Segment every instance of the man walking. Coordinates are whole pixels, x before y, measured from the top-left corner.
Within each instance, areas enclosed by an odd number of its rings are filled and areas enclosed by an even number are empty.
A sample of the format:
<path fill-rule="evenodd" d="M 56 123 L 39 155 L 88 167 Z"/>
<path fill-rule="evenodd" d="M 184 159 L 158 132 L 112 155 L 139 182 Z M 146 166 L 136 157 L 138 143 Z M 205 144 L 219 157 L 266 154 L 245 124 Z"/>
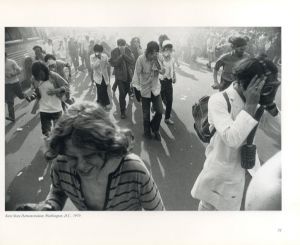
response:
<path fill-rule="evenodd" d="M 159 57 L 162 64 L 162 66 L 165 71 L 164 75 L 160 75 L 161 91 L 161 96 L 164 103 L 166 107 L 165 116 L 165 123 L 171 125 L 175 123 L 170 119 L 171 115 L 173 100 L 173 83 L 176 83 L 175 61 L 175 60 L 172 55 L 173 51 L 173 45 L 170 40 L 165 40 L 162 45 L 161 55 Z"/>
<path fill-rule="evenodd" d="M 126 41 L 123 39 L 118 39 L 117 41 L 117 45 L 118 47 L 112 50 L 111 55 L 110 64 L 114 67 L 115 79 L 117 83 L 119 90 L 119 101 L 121 114 L 121 118 L 124 119 L 126 118 L 126 95 L 129 93 L 130 89 L 130 85 L 133 74 L 133 71 L 134 57 L 131 51 L 127 46 L 126 48 Z"/>
<path fill-rule="evenodd" d="M 97 103 L 101 104 L 104 108 L 108 110 L 111 109 L 111 106 L 108 94 L 107 87 L 109 85 L 110 81 L 109 67 L 108 56 L 103 52 L 104 50 L 102 45 L 96 44 L 93 49 L 94 49 L 94 54 L 91 55 L 90 58 L 91 67 L 93 72 L 93 76 L 96 84 L 97 90 Z"/>
<path fill-rule="evenodd" d="M 25 97 L 24 93 L 22 91 L 18 76 L 21 72 L 22 69 L 18 65 L 15 60 L 9 59 L 7 57 L 7 53 L 5 53 L 5 101 L 8 107 L 8 110 L 9 116 L 5 118 L 10 121 L 15 122 L 14 100 L 15 95 L 16 96 L 20 99 L 24 99 Z"/>
<path fill-rule="evenodd" d="M 161 95 L 160 96 L 161 89 L 161 85 L 159 81 L 159 73 L 163 74 L 165 70 L 162 69 L 157 57 L 159 50 L 159 46 L 157 42 L 152 41 L 147 44 L 146 50 L 144 54 L 138 57 L 136 64 L 133 85 L 136 89 L 140 91 L 141 95 L 142 103 L 144 131 L 144 136 L 149 139 L 153 138 L 151 132 L 152 131 L 156 140 L 160 141 L 161 137 L 159 131 L 160 124 L 162 117 L 163 109 Z M 155 114 L 150 122 L 150 110 L 151 102 L 152 102 Z"/>

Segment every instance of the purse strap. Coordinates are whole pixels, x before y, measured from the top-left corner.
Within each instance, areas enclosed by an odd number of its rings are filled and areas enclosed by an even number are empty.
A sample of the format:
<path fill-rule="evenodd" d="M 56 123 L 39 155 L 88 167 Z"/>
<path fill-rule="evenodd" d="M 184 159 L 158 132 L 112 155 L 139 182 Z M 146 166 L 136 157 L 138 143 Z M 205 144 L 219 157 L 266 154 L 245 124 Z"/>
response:
<path fill-rule="evenodd" d="M 264 107 L 262 106 L 260 106 L 257 110 L 255 114 L 254 119 L 258 121 L 258 124 L 254 127 L 250 133 L 247 138 L 247 145 L 251 145 L 253 143 L 255 134 L 259 124 L 259 122 L 264 112 Z"/>
<path fill-rule="evenodd" d="M 227 104 L 228 112 L 231 113 L 231 106 L 228 95 L 225 90 L 223 93 L 222 93 L 225 99 Z"/>
<path fill-rule="evenodd" d="M 228 113 L 231 113 L 231 104 L 230 103 L 228 94 L 227 94 L 225 90 L 222 94 L 224 97 L 227 104 Z M 216 131 L 215 126 L 212 130 L 211 135 L 212 137 L 214 135 Z"/>

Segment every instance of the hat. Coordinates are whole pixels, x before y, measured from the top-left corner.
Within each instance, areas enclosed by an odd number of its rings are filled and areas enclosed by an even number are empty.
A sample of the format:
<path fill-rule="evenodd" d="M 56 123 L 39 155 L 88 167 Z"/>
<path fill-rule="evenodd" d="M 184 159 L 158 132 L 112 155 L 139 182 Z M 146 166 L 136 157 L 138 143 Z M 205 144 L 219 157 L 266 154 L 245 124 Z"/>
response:
<path fill-rule="evenodd" d="M 162 47 L 163 48 L 168 45 L 169 45 L 173 47 L 173 45 L 171 41 L 169 40 L 165 40 L 164 42 L 163 40 Z"/>

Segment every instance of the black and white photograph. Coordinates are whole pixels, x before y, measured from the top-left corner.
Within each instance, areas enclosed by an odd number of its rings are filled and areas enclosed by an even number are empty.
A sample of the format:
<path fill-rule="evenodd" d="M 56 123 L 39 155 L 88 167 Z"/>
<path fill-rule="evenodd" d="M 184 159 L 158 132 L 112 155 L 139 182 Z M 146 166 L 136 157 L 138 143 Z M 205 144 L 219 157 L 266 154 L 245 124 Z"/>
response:
<path fill-rule="evenodd" d="M 5 27 L 5 211 L 128 211 L 133 210 L 156 211 L 214 211 L 281 210 L 281 28 L 276 27 Z"/>
<path fill-rule="evenodd" d="M 298 4 L 297 0 L 204 0 L 148 1 L 126 0 L 74 0 L 28 1 L 10 0 L 0 2 L 0 67 L 2 109 L 0 113 L 1 160 L 0 209 L 0 244 L 11 245 L 66 245 L 70 244 L 179 245 L 266 245 L 299 244 L 300 198 L 298 187 L 300 183 L 298 112 L 300 107 L 299 63 L 300 41 Z"/>

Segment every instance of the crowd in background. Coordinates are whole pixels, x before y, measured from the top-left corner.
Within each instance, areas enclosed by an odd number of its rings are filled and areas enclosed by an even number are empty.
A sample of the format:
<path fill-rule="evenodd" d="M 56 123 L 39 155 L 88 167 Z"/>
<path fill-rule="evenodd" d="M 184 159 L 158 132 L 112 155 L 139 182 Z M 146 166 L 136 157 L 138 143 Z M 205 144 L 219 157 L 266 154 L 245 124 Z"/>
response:
<path fill-rule="evenodd" d="M 260 53 L 264 53 L 275 63 L 279 65 L 281 64 L 281 36 L 280 29 L 276 28 L 256 29 L 258 28 L 239 28 L 235 29 L 229 28 L 216 28 L 212 29 L 207 28 L 198 33 L 195 29 L 195 34 L 191 35 L 183 46 L 176 49 L 181 53 L 181 58 L 186 62 L 196 62 L 197 57 L 201 57 L 208 58 L 210 51 L 214 53 L 215 59 L 216 59 L 226 52 L 230 51 L 230 44 L 228 41 L 230 37 L 239 35 L 248 38 L 248 43 L 246 51 L 248 53 L 252 56 L 254 56 Z"/>
<path fill-rule="evenodd" d="M 281 32 L 275 28 L 261 30 L 253 28 L 222 29 L 207 29 L 199 31 L 195 30 L 185 43 L 175 39 L 171 40 L 167 35 L 163 34 L 155 41 L 148 42 L 146 46 L 142 47 L 140 37 L 133 36 L 128 42 L 122 38 L 89 35 L 85 34 L 81 35 L 48 38 L 40 45 L 34 46 L 35 55 L 31 69 L 33 94 L 29 96 L 18 92 L 17 96 L 30 102 L 38 97 L 42 132 L 47 141 L 50 137 L 50 143 L 56 146 L 74 154 L 79 161 L 83 155 L 92 155 L 89 150 L 83 149 L 82 142 L 90 143 L 83 133 L 77 133 L 77 145 L 74 144 L 75 140 L 70 143 L 68 137 L 73 138 L 73 131 L 66 136 L 63 131 L 68 123 L 78 120 L 85 134 L 91 137 L 92 128 L 86 129 L 80 118 L 91 117 L 91 121 L 95 120 L 94 115 L 89 114 L 89 110 L 93 110 L 96 116 L 98 107 L 85 104 L 69 108 L 77 111 L 79 116 L 66 113 L 68 107 L 74 103 L 70 89 L 72 81 L 71 68 L 77 73 L 87 71 L 92 85 L 96 84 L 97 92 L 97 103 L 101 105 L 101 112 L 96 119 L 105 121 L 95 134 L 100 132 L 104 135 L 102 139 L 106 140 L 107 134 L 102 129 L 108 127 L 113 139 L 107 140 L 116 140 L 121 146 L 115 157 L 115 145 L 106 145 L 108 150 L 94 157 L 92 161 L 104 161 L 102 168 L 107 167 L 107 152 L 111 153 L 114 160 L 117 155 L 119 162 L 130 161 L 133 165 L 124 170 L 119 170 L 118 176 L 131 172 L 139 173 L 142 180 L 142 186 L 128 187 L 129 191 L 121 188 L 122 183 L 116 183 L 115 188 L 120 188 L 125 194 L 132 191 L 139 192 L 139 198 L 130 194 L 130 198 L 139 200 L 128 206 L 122 206 L 122 210 L 165 210 L 164 206 L 156 185 L 141 159 L 136 160 L 136 156 L 131 156 L 128 142 L 128 133 L 121 133 L 120 129 L 106 118 L 104 110 L 109 111 L 112 107 L 113 102 L 109 94 L 108 90 L 112 89 L 113 94 L 119 88 L 119 101 L 121 119 L 126 119 L 126 96 L 135 97 L 142 104 L 144 135 L 147 139 L 161 140 L 159 129 L 164 112 L 163 103 L 165 107 L 165 123 L 169 125 L 175 124 L 171 119 L 173 96 L 173 85 L 176 81 L 176 70 L 175 65 L 180 66 L 179 60 L 189 64 L 197 63 L 199 58 L 209 61 L 206 65 L 208 70 L 212 70 L 212 65 L 216 62 L 214 74 L 215 78 L 220 67 L 232 76 L 233 59 L 238 60 L 251 57 L 265 56 L 276 65 L 281 65 Z M 67 196 L 74 202 L 79 210 L 100 210 L 104 209 L 121 210 L 118 206 L 125 202 L 124 197 L 120 198 L 120 194 L 113 197 L 103 205 L 104 194 L 98 190 L 88 180 L 85 184 L 90 187 L 84 190 L 88 199 L 85 204 L 81 199 L 76 186 L 72 186 L 72 196 L 69 195 L 70 189 L 61 186 L 61 179 L 65 182 L 71 181 L 59 175 L 62 165 L 56 164 L 51 173 L 52 181 L 51 190 L 45 204 L 41 206 L 35 206 L 32 210 L 62 210 Z M 227 205 L 213 203 L 205 202 L 194 193 L 193 197 L 201 200 L 199 210 L 236 210 L 240 208 L 244 183 L 239 184 L 239 197 L 236 203 Z M 219 91 L 225 90 L 235 81 L 226 78 L 223 71 L 220 85 L 216 79 L 214 86 L 218 88 L 227 79 L 228 84 Z M 48 151 L 46 157 L 50 159 L 57 157 L 58 150 L 53 148 L 54 152 Z M 228 53 L 230 68 L 226 62 L 221 64 L 219 59 Z M 254 113 L 248 113 L 252 123 L 249 127 L 249 133 L 255 125 L 256 121 L 252 118 Z M 90 174 L 91 169 L 87 170 L 82 160 L 82 174 Z M 99 151 L 97 139 L 90 144 Z M 232 150 L 229 146 L 232 142 L 227 141 L 223 149 L 228 148 L 228 152 Z M 114 84 L 110 87 L 110 76 L 115 76 Z M 65 144 L 63 148 L 56 139 L 62 140 L 62 136 Z M 66 169 L 64 164 L 63 171 L 72 173 L 73 168 Z M 58 122 L 59 126 L 51 133 L 51 128 Z M 10 114 L 7 120 L 14 121 L 14 114 Z M 236 50 L 243 47 L 241 56 Z M 10 100 L 10 111 L 13 107 L 13 101 Z M 129 181 L 136 181 L 134 174 Z M 229 128 L 234 122 L 228 121 Z M 137 160 L 141 165 L 133 164 Z M 151 198 L 151 202 L 147 199 L 148 194 Z M 123 137 L 120 143 L 118 137 Z M 100 200 L 93 198 L 100 196 Z M 116 167 L 117 163 L 110 165 Z M 231 39 L 235 36 L 239 38 Z M 71 180 L 76 183 L 76 179 Z"/>

